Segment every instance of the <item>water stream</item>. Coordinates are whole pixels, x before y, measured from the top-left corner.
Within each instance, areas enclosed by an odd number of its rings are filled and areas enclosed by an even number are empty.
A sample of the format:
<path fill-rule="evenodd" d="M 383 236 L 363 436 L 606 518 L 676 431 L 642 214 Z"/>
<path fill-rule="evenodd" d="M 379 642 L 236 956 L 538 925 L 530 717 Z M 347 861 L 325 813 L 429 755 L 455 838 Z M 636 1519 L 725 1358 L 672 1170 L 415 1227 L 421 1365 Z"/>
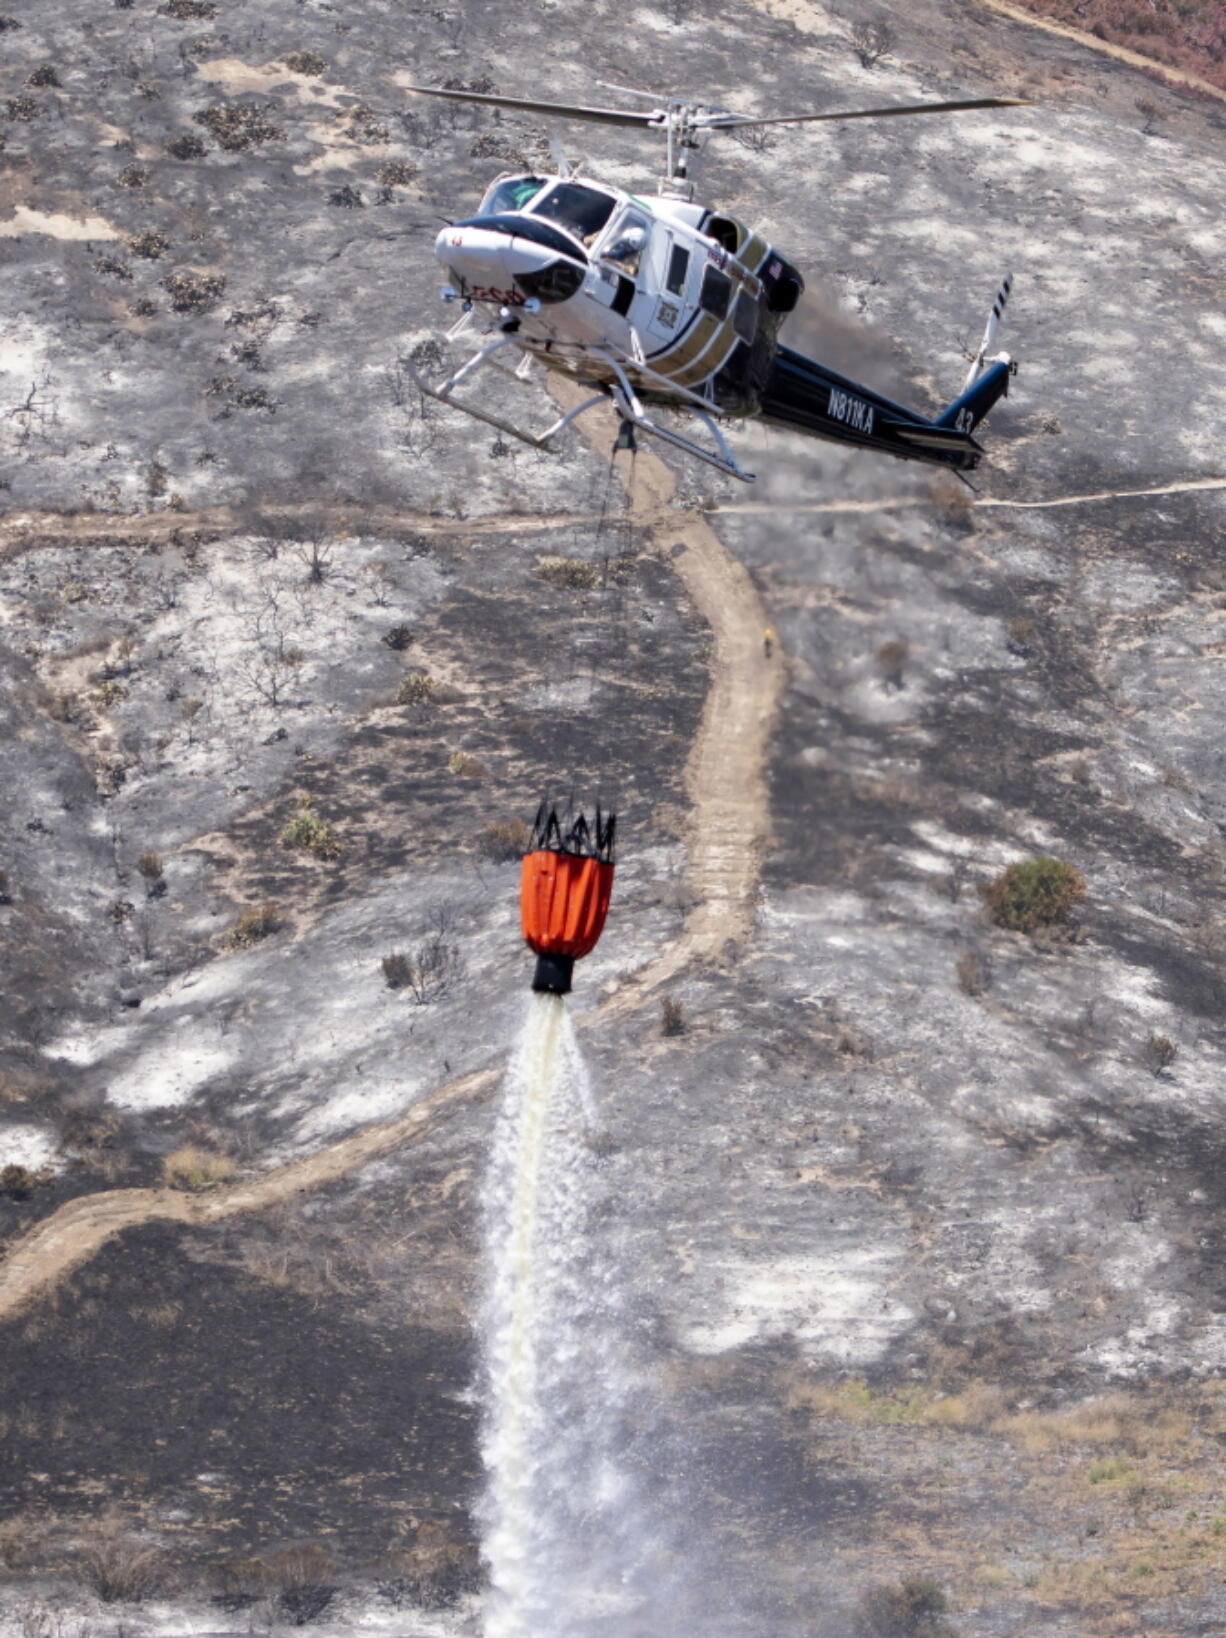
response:
<path fill-rule="evenodd" d="M 484 1612 L 484 1638 L 577 1638 L 636 1629 L 625 1587 L 625 1560 L 616 1539 L 631 1511 L 616 1451 L 627 1388 L 612 1317 L 616 1306 L 610 1263 L 590 1222 L 597 1167 L 589 1141 L 593 1111 L 589 1080 L 562 997 L 534 993 L 504 1088 L 482 1200 L 486 1286 L 482 1319 L 486 1378 L 483 1449 L 487 1478 L 482 1524 L 491 1587 Z"/>

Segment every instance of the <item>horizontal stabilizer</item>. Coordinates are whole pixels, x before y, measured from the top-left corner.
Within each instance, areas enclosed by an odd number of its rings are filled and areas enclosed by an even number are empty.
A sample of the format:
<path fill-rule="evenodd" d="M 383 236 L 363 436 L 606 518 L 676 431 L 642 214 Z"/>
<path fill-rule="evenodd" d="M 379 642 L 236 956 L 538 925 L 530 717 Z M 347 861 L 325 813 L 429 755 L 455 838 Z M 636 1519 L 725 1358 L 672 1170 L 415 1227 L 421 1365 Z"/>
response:
<path fill-rule="evenodd" d="M 896 423 L 882 422 L 883 426 L 889 428 L 895 436 L 907 442 L 927 449 L 983 453 L 983 448 L 969 433 L 934 425 L 917 425 L 913 423 Z"/>

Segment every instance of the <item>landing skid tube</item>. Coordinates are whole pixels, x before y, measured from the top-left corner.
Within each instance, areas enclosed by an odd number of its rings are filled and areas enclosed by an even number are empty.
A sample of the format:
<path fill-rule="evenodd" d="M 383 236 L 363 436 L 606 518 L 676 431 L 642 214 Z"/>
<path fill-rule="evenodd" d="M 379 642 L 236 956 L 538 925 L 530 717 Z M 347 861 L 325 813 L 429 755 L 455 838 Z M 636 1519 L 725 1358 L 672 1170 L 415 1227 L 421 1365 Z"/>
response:
<path fill-rule="evenodd" d="M 565 414 L 539 434 L 531 433 L 453 396 L 454 390 L 504 348 L 516 345 L 513 337 L 503 337 L 481 349 L 474 357 L 436 387 L 424 380 L 410 358 L 403 362 L 418 391 L 536 449 L 551 453 L 553 441 L 565 428 L 598 404 L 611 402 L 622 423 L 680 449 L 729 476 L 745 482 L 754 482 L 754 475 L 740 467 L 714 418 L 695 402 L 689 407 L 708 429 L 717 448 L 713 451 L 657 423 L 647 414 L 619 362 L 609 354 L 603 355 L 617 377 L 615 385 L 604 386 Z"/>

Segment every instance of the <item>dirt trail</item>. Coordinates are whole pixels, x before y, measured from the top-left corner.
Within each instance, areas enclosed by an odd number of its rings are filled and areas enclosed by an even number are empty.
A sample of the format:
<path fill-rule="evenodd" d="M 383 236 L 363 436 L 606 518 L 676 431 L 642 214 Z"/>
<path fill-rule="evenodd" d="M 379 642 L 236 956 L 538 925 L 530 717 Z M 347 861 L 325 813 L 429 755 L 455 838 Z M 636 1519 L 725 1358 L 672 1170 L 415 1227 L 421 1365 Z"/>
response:
<path fill-rule="evenodd" d="M 0 559 L 37 547 L 82 544 L 134 543 L 170 540 L 175 534 L 256 532 L 271 525 L 288 526 L 297 521 L 352 534 L 445 536 L 549 531 L 599 521 L 599 514 L 554 514 L 547 517 L 521 513 L 495 514 L 465 518 L 440 517 L 432 513 L 385 506 L 319 504 L 310 502 L 242 508 L 222 506 L 191 511 L 154 511 L 143 514 L 19 512 L 0 518 Z"/>
<path fill-rule="evenodd" d="M 978 0 L 987 8 L 1013 20 L 1063 38 L 1137 68 L 1157 72 L 1171 81 L 1194 88 L 1219 100 L 1226 101 L 1226 91 L 1205 79 L 1122 46 L 1106 41 L 1050 18 L 1040 16 L 1006 0 Z"/>
<path fill-rule="evenodd" d="M 126 1189 L 100 1192 L 72 1200 L 34 1227 L 0 1264 L 0 1320 L 88 1259 L 112 1236 L 128 1228 L 157 1219 L 204 1225 L 246 1212 L 260 1210 L 335 1181 L 412 1137 L 422 1137 L 443 1110 L 491 1090 L 499 1072 L 491 1067 L 449 1082 L 393 1119 L 362 1130 L 309 1155 L 261 1175 L 206 1194 L 193 1195 L 170 1189 Z"/>
<path fill-rule="evenodd" d="M 695 607 L 712 629 L 711 680 L 701 722 L 686 765 L 686 786 L 691 805 L 685 882 L 696 902 L 676 940 L 651 964 L 632 977 L 606 1007 L 627 1010 L 689 963 L 718 960 L 728 945 L 745 943 L 752 930 L 762 854 L 769 839 L 769 806 L 765 772 L 766 753 L 784 679 L 784 665 L 777 651 L 769 659 L 765 652 L 766 613 L 747 570 L 717 537 L 702 512 L 676 509 L 672 504 L 677 481 L 668 466 L 647 449 L 635 457 L 635 482 L 631 500 L 634 519 L 668 555 Z"/>
<path fill-rule="evenodd" d="M 713 630 L 711 685 L 685 774 L 692 806 L 686 884 L 697 900 L 676 941 L 589 1016 L 587 1022 L 629 1011 L 690 962 L 717 960 L 728 945 L 744 942 L 752 928 L 760 861 L 769 828 L 765 767 L 766 750 L 783 680 L 783 661 L 764 655 L 765 613 L 747 572 L 724 546 L 700 513 L 673 508 L 676 478 L 662 461 L 646 450 L 636 456 L 631 511 L 656 549 L 668 554 L 696 608 Z M 113 1234 L 155 1219 L 203 1225 L 267 1207 L 332 1182 L 409 1140 L 423 1136 L 443 1114 L 491 1091 L 501 1070 L 495 1065 L 445 1084 L 401 1114 L 259 1176 L 197 1197 L 165 1188 L 105 1191 L 71 1201 L 33 1228 L 0 1263 L 0 1320 L 90 1258 Z M 177 528 L 225 527 L 225 514 L 156 514 L 134 519 L 33 517 L 0 524 L 0 556 L 14 535 L 69 527 L 84 539 L 112 533 L 130 538 L 138 524 L 149 539 Z M 499 518 L 464 521 L 434 519 L 422 514 L 394 513 L 417 529 L 451 533 L 561 526 L 576 519 Z M 604 448 L 612 441 L 612 427 L 595 421 L 592 435 Z M 365 527 L 380 528 L 373 509 L 360 513 Z M 305 507 L 291 510 L 317 519 L 327 509 Z M 351 507 L 343 513 L 353 525 L 359 516 Z"/>
<path fill-rule="evenodd" d="M 1226 477 L 1179 481 L 1161 486 L 1082 493 L 1037 500 L 1009 498 L 975 497 L 969 503 L 976 509 L 1043 509 L 1067 507 L 1106 501 L 1162 497 L 1189 493 L 1226 490 Z M 775 502 L 722 504 L 712 508 L 712 515 L 768 515 L 781 512 L 813 514 L 836 513 L 875 513 L 933 506 L 932 495 L 917 494 L 912 496 L 889 497 L 878 500 L 839 500 L 816 502 Z"/>

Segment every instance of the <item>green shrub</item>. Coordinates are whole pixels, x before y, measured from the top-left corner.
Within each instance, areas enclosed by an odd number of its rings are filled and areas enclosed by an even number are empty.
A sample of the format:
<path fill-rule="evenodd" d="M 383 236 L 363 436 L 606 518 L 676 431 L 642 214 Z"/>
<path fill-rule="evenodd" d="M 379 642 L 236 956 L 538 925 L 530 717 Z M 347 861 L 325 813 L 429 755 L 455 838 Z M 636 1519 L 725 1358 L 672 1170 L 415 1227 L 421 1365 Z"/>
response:
<path fill-rule="evenodd" d="M 1012 865 L 981 889 L 991 919 L 1000 927 L 1025 932 L 1066 923 L 1072 907 L 1086 898 L 1085 880 L 1075 867 L 1053 857 L 1041 856 L 1035 859 Z"/>
<path fill-rule="evenodd" d="M 401 681 L 397 695 L 397 703 L 401 705 L 418 706 L 429 702 L 438 687 L 436 680 L 423 672 L 416 672 L 406 675 Z"/>
<path fill-rule="evenodd" d="M 285 848 L 308 853 L 314 857 L 325 860 L 337 859 L 342 851 L 342 844 L 331 823 L 316 813 L 308 797 L 302 797 L 297 814 L 284 826 L 279 836 L 280 845 Z"/>
<path fill-rule="evenodd" d="M 448 764 L 449 771 L 456 777 L 478 780 L 485 776 L 486 770 L 484 766 L 477 758 L 466 752 L 456 751 L 449 757 Z"/>

